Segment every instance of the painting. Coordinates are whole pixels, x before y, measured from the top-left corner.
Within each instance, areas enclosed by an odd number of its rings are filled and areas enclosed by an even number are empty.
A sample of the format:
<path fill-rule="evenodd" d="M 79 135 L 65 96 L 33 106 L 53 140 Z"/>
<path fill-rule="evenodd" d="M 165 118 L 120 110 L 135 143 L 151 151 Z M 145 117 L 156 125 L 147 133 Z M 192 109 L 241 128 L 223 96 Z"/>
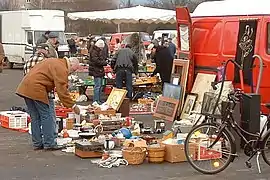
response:
<path fill-rule="evenodd" d="M 163 92 L 162 96 L 172 98 L 178 100 L 181 98 L 181 93 L 182 89 L 181 86 L 168 83 L 164 83 Z"/>
<path fill-rule="evenodd" d="M 111 106 L 114 110 L 118 111 L 121 105 L 122 104 L 125 97 L 127 93 L 127 91 L 122 89 L 113 88 L 113 89 L 108 98 L 106 102 L 109 106 Z"/>
<path fill-rule="evenodd" d="M 183 119 L 188 118 L 195 105 L 198 95 L 196 94 L 188 94 L 184 105 L 183 108 L 180 118 L 181 119 Z"/>
<path fill-rule="evenodd" d="M 179 85 L 182 89 L 181 96 L 179 99 L 179 106 L 177 114 L 179 116 L 183 106 L 186 89 L 187 82 L 188 76 L 189 64 L 189 60 L 179 59 L 175 59 L 173 63 L 172 73 L 171 78 L 171 83 L 175 85 Z"/>
<path fill-rule="evenodd" d="M 158 100 L 155 110 L 155 111 L 153 116 L 156 117 L 170 121 L 174 121 L 175 116 L 178 108 L 179 102 L 180 101 L 172 98 L 170 98 L 161 96 Z"/>

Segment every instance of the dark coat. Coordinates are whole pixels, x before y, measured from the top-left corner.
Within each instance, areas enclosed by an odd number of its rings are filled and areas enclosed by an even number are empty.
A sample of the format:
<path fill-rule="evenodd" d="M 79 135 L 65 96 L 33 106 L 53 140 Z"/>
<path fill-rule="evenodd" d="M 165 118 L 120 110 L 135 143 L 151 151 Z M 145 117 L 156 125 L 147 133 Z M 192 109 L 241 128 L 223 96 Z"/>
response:
<path fill-rule="evenodd" d="M 76 54 L 77 50 L 75 40 L 74 39 L 70 39 L 68 40 L 67 40 L 69 47 L 70 51 L 72 54 Z"/>
<path fill-rule="evenodd" d="M 169 47 L 168 47 L 171 53 L 172 57 L 175 57 L 176 51 L 176 45 L 175 44 L 171 42 L 170 44 L 169 42 Z"/>
<path fill-rule="evenodd" d="M 104 77 L 105 73 L 104 70 L 104 66 L 108 65 L 107 64 L 106 59 L 104 56 L 103 50 L 97 47 L 98 46 L 92 46 L 94 47 L 90 47 L 89 58 L 89 74 L 90 76 L 99 77 Z"/>
<path fill-rule="evenodd" d="M 155 54 L 153 57 L 154 60 L 156 64 L 156 68 L 153 74 L 155 75 L 155 74 L 159 73 L 161 77 L 162 83 L 166 82 L 169 83 L 170 83 L 172 69 L 173 63 L 173 59 L 174 59 L 171 55 L 169 48 L 162 46 L 158 46 Z"/>
<path fill-rule="evenodd" d="M 109 48 L 106 42 L 105 45 L 103 49 L 103 54 L 105 58 L 109 58 Z"/>

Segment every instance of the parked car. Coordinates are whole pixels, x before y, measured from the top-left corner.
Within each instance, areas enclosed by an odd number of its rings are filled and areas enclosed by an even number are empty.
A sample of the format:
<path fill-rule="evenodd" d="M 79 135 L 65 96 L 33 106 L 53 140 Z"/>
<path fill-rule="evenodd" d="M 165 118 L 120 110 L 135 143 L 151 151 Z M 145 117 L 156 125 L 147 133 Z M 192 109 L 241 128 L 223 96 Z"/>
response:
<path fill-rule="evenodd" d="M 141 40 L 143 43 L 143 44 L 145 47 L 145 48 L 149 47 L 147 46 L 150 45 L 151 41 L 151 38 L 149 34 L 144 32 L 140 32 L 140 36 Z M 131 34 L 126 37 L 125 38 L 122 42 L 123 43 L 121 43 L 124 48 L 125 46 L 126 45 L 131 43 Z"/>
<path fill-rule="evenodd" d="M 153 32 L 152 40 L 157 39 L 160 37 L 163 38 L 171 38 L 173 43 L 176 45 L 177 45 L 177 30 L 157 30 Z"/>
<path fill-rule="evenodd" d="M 126 32 L 122 33 L 118 33 L 112 34 L 111 39 L 109 45 L 110 54 L 111 52 L 112 54 L 115 48 L 116 43 L 116 39 L 119 39 L 123 47 L 127 44 L 130 43 L 130 38 L 133 33 L 137 33 L 135 32 Z M 151 39 L 149 34 L 144 32 L 140 32 L 141 38 L 141 39 L 143 42 L 145 46 L 147 46 L 151 43 Z"/>

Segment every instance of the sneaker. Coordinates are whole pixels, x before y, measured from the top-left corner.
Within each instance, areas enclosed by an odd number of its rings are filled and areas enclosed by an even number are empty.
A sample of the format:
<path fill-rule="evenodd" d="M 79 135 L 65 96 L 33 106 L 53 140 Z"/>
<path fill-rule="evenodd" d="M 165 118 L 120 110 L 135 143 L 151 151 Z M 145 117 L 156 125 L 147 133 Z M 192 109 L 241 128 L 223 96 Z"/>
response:
<path fill-rule="evenodd" d="M 34 147 L 34 151 L 43 150 L 45 148 L 42 146 L 38 147 Z"/>
<path fill-rule="evenodd" d="M 61 150 L 65 148 L 64 146 L 56 146 L 52 147 L 47 147 L 43 149 L 46 151 L 54 151 Z"/>

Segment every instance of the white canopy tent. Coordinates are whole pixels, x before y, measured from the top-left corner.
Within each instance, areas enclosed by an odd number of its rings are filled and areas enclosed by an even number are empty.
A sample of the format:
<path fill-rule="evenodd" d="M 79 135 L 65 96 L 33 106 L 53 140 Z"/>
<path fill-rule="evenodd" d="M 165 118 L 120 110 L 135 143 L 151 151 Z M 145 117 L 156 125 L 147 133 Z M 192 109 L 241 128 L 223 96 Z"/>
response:
<path fill-rule="evenodd" d="M 118 9 L 112 10 L 100 11 L 86 12 L 82 12 L 68 13 L 68 17 L 73 20 L 83 19 L 86 20 L 101 21 L 107 23 L 121 24 L 124 23 L 172 23 L 172 24 L 176 22 L 176 12 L 171 10 L 168 10 L 153 8 L 141 6 L 137 6 L 135 7 Z M 120 29 L 117 30 L 120 31 Z"/>

